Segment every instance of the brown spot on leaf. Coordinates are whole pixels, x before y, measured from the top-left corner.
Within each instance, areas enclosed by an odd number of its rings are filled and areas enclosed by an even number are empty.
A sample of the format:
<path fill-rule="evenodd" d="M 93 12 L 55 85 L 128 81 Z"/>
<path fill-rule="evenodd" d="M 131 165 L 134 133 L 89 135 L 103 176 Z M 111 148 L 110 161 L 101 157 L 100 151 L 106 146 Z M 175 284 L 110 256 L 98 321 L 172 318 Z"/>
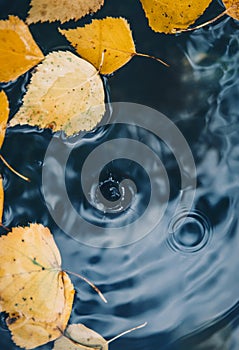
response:
<path fill-rule="evenodd" d="M 14 314 L 12 314 L 12 317 L 8 317 L 6 321 L 7 321 L 7 325 L 11 325 L 15 323 L 20 317 L 20 315 Z"/>

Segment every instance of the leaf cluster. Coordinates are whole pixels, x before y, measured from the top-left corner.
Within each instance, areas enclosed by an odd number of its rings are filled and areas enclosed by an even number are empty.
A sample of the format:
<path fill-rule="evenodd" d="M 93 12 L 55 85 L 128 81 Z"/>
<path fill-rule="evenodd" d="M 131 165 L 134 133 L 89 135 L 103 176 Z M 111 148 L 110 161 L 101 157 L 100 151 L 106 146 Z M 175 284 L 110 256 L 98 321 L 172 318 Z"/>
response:
<path fill-rule="evenodd" d="M 62 24 L 72 19 L 77 20 L 100 9 L 104 5 L 104 0 L 51 0 L 32 0 L 30 10 L 26 22 L 11 14 L 7 20 L 0 20 L 0 82 L 12 82 L 26 72 L 31 71 L 31 79 L 21 106 L 8 125 L 9 111 L 8 97 L 4 91 L 0 91 L 0 148 L 4 141 L 6 127 L 26 124 L 64 132 L 68 137 L 82 130 L 91 130 L 98 124 L 105 112 L 105 95 L 101 75 L 112 74 L 137 55 L 150 57 L 166 64 L 158 58 L 137 52 L 130 26 L 126 19 L 109 17 L 101 19 L 93 19 L 90 24 L 65 30 L 60 24 L 58 30 L 66 38 L 75 50 L 75 54 L 69 51 L 55 51 L 44 55 L 31 33 L 31 26 L 38 22 L 51 22 L 58 21 Z M 12 334 L 13 340 L 20 347 L 31 349 L 58 338 L 54 346 L 54 350 L 69 349 L 108 349 L 108 342 L 98 334 L 81 325 L 71 325 L 67 328 L 68 322 L 71 312 L 75 290 L 68 275 L 61 267 L 61 257 L 49 229 L 39 224 L 32 224 L 28 227 L 16 227 L 9 233 L 0 237 L 0 311 L 8 313 L 7 324 Z M 202 0 L 198 2 L 190 0 L 140 0 L 150 27 L 156 32 L 172 34 L 199 28 L 206 24 L 194 28 L 190 28 L 210 4 L 213 0 Z M 221 15 L 228 15 L 239 20 L 239 2 L 235 0 L 223 0 L 225 7 Z M 3 182 L 0 177 L 0 216 L 2 219 L 4 197 Z M 0 159 L 13 171 L 26 180 L 30 180 L 13 170 L 0 153 Z M 215 18 L 205 24 L 211 23 L 219 17 Z"/>

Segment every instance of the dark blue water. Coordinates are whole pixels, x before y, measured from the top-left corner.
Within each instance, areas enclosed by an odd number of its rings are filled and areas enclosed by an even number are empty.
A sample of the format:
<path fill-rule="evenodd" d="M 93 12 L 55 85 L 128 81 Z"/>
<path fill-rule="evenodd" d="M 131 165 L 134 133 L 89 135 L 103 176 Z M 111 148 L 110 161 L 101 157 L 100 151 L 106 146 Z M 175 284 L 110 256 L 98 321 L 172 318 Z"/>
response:
<path fill-rule="evenodd" d="M 94 17 L 99 18 L 109 15 L 127 17 L 130 21 L 138 51 L 160 57 L 171 65 L 167 68 L 155 61 L 138 57 L 104 81 L 109 103 L 106 118 L 109 124 L 100 126 L 91 132 L 67 139 L 60 133 L 54 135 L 49 131 L 25 126 L 8 129 L 2 153 L 15 168 L 32 180 L 27 184 L 2 166 L 5 193 L 4 226 L 11 227 L 37 221 L 50 228 L 60 249 L 63 261 L 63 268 L 80 273 L 92 280 L 102 291 L 108 300 L 106 306 L 86 284 L 76 278 L 72 278 L 77 291 L 70 323 L 83 323 L 99 332 L 106 338 L 111 338 L 122 331 L 148 321 L 147 326 L 118 340 L 110 345 L 111 349 L 151 350 L 156 349 L 179 350 L 196 349 L 237 350 L 239 346 L 238 260 L 239 234 L 238 220 L 239 154 L 238 134 L 239 118 L 238 106 L 239 94 L 238 70 L 239 56 L 238 22 L 226 17 L 216 24 L 194 32 L 175 36 L 156 34 L 149 29 L 139 2 L 105 0 L 105 6 Z M 64 38 L 57 34 L 57 24 L 37 24 L 30 29 L 45 54 L 56 49 L 71 49 Z M 16 81 L 1 85 L 10 98 L 11 118 L 20 105 L 31 74 L 27 73 Z M 1 0 L 1 19 L 12 13 L 25 18 L 28 7 L 26 0 L 19 3 Z M 2 320 L 0 331 L 0 347 L 5 350 L 16 349 Z M 99 149 L 101 153 L 102 168 L 95 162 L 90 162 L 90 172 L 85 174 L 84 167 L 91 154 Z M 222 11 L 216 0 L 201 20 L 207 20 Z M 71 205 L 70 210 L 62 191 L 63 178 Z M 138 103 L 140 107 L 119 104 L 114 102 Z M 195 169 L 193 167 L 188 149 L 192 151 Z M 53 348 L 50 343 L 40 348 L 45 350 Z M 165 114 L 168 121 L 164 123 L 160 112 Z M 176 138 L 170 120 L 178 131 Z M 57 224 L 53 218 L 51 212 L 57 213 Z M 78 22 L 82 24 L 89 21 L 88 17 Z M 114 159 L 107 163 L 105 154 Z M 186 141 L 189 149 L 183 147 L 182 140 Z M 65 28 L 75 25 L 71 21 Z"/>

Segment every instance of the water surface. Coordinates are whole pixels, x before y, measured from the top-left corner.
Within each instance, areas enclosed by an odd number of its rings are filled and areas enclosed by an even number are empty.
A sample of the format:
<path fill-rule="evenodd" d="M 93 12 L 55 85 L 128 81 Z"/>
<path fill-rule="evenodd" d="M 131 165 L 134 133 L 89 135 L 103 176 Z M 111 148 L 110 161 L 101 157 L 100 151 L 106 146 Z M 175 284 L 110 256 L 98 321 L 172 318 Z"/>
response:
<path fill-rule="evenodd" d="M 111 349 L 151 350 L 156 348 L 170 350 L 213 349 L 238 350 L 238 293 L 239 283 L 236 277 L 239 266 L 238 253 L 239 240 L 238 219 L 238 198 L 239 150 L 237 130 L 239 121 L 238 109 L 239 87 L 238 80 L 239 54 L 238 23 L 226 17 L 212 26 L 190 33 L 174 36 L 156 34 L 149 29 L 139 2 L 130 3 L 124 1 L 106 1 L 105 6 L 95 17 L 99 18 L 107 15 L 124 16 L 130 20 L 138 51 L 158 56 L 171 64 L 169 69 L 152 60 L 136 57 L 127 65 L 111 76 L 104 80 L 110 102 L 129 102 L 148 106 L 164 114 L 175 124 L 187 141 L 193 155 L 196 166 L 197 182 L 195 197 L 189 212 L 186 207 L 175 213 L 175 208 L 182 195 L 180 168 L 174 152 L 154 134 L 141 128 L 117 123 L 99 127 L 89 133 L 68 140 L 61 135 L 25 126 L 8 129 L 2 152 L 13 166 L 32 179 L 31 183 L 25 183 L 2 166 L 5 193 L 4 224 L 9 227 L 35 222 L 42 223 L 50 228 L 62 254 L 63 268 L 80 273 L 93 281 L 104 293 L 109 302 L 105 306 L 93 291 L 78 278 L 72 278 L 77 291 L 70 323 L 81 322 L 99 332 L 106 338 L 110 338 L 124 330 L 148 321 L 148 326 L 120 339 L 111 345 Z M 152 214 L 154 218 L 159 215 L 166 197 L 165 189 L 168 185 L 170 189 L 167 208 L 162 219 L 148 235 L 132 244 L 112 249 L 88 246 L 72 239 L 57 226 L 50 214 L 47 205 L 58 210 L 65 222 L 71 224 L 74 220 L 65 209 L 59 190 L 59 174 L 62 170 L 62 163 L 57 157 L 45 158 L 46 151 L 54 136 L 58 152 L 65 152 L 74 145 L 66 166 L 66 186 L 73 207 L 86 221 L 102 228 L 102 246 L 108 245 L 103 233 L 112 231 L 112 241 L 115 227 L 122 231 L 122 235 L 132 234 L 126 224 L 136 221 L 146 212 L 151 196 L 150 178 L 155 178 L 159 199 L 155 203 Z M 132 160 L 121 156 L 121 150 L 112 148 L 115 159 L 100 169 L 100 179 L 96 182 L 98 169 L 93 168 L 88 180 L 89 197 L 83 195 L 81 174 L 84 162 L 93 150 L 110 140 L 125 138 L 135 140 L 149 147 L 160 160 L 164 168 L 156 177 L 153 170 L 159 167 L 154 156 L 147 158 L 143 166 Z M 32 25 L 32 33 L 45 54 L 56 49 L 69 49 L 67 42 L 57 34 L 57 24 Z M 10 97 L 11 117 L 20 105 L 30 77 L 28 73 L 16 81 L 2 86 Z M 16 14 L 25 19 L 28 3 L 24 1 L 21 6 L 1 0 L 1 17 L 6 18 L 7 14 Z M 49 170 L 50 192 L 49 200 L 46 204 L 42 188 L 42 170 L 47 166 Z M 10 340 L 10 336 L 2 321 L 0 343 L 5 350 L 17 349 Z M 215 3 L 204 16 L 205 20 L 220 12 L 220 5 Z M 101 202 L 101 193 L 112 203 L 111 211 L 105 212 Z M 145 221 L 138 230 L 147 229 L 151 217 L 149 212 Z M 40 348 L 45 350 L 53 348 L 50 342 Z M 167 174 L 168 184 L 164 180 L 164 170 Z M 83 226 L 78 229 L 88 235 Z M 88 17 L 79 23 L 90 21 Z M 112 115 L 116 112 L 112 103 Z M 122 182 L 128 180 L 122 188 Z"/>

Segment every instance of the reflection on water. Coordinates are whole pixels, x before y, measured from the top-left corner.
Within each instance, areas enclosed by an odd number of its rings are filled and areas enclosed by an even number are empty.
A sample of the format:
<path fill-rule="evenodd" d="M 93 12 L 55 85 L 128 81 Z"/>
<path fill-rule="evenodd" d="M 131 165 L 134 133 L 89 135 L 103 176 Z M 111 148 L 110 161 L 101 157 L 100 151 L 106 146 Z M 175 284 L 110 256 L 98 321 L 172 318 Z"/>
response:
<path fill-rule="evenodd" d="M 108 305 L 103 305 L 96 294 L 79 280 L 72 278 L 77 290 L 73 311 L 70 322 L 82 322 L 109 338 L 123 330 L 147 321 L 148 326 L 121 339 L 111 345 L 112 349 L 150 350 L 155 349 L 179 350 L 196 349 L 237 350 L 239 346 L 238 303 L 239 281 L 237 275 L 239 266 L 238 253 L 239 240 L 238 227 L 238 212 L 239 148 L 237 131 L 239 120 L 238 108 L 239 90 L 238 78 L 239 54 L 238 24 L 230 19 L 225 19 L 211 27 L 177 37 L 159 36 L 146 28 L 144 34 L 146 39 L 152 38 L 153 55 L 158 55 L 158 39 L 166 46 L 165 53 L 171 52 L 171 68 L 167 69 L 154 62 L 137 59 L 108 79 L 110 99 L 148 104 L 164 113 L 175 122 L 186 138 L 193 153 L 197 170 L 197 190 L 192 210 L 187 214 L 183 211 L 175 216 L 174 209 L 181 197 L 179 166 L 171 150 L 164 146 L 158 138 L 148 132 L 125 126 L 102 127 L 81 137 L 68 141 L 58 135 L 63 151 L 72 142 L 77 144 L 68 161 L 66 175 L 66 185 L 74 208 L 88 221 L 107 229 L 124 224 L 122 232 L 131 235 L 124 226 L 143 214 L 150 200 L 150 173 L 154 171 L 154 162 L 148 157 L 145 167 L 126 159 L 118 159 L 106 165 L 100 172 L 100 182 L 96 181 L 93 173 L 89 175 L 89 192 L 86 198 L 82 191 L 80 174 L 86 157 L 94 148 L 110 139 L 126 136 L 149 146 L 159 157 L 168 175 L 170 190 L 168 207 L 161 221 L 148 236 L 133 244 L 113 249 L 106 249 L 90 247 L 75 241 L 60 230 L 49 214 L 42 192 L 42 169 L 46 164 L 44 160 L 46 150 L 52 138 L 50 131 L 42 131 L 28 127 L 8 129 L 2 152 L 10 163 L 32 180 L 30 184 L 22 181 L 9 172 L 7 168 L 2 168 L 6 196 L 4 218 L 4 224 L 9 227 L 37 221 L 50 227 L 61 250 L 64 268 L 83 274 L 95 282 L 108 298 Z M 11 99 L 12 115 L 21 100 L 29 74 L 11 84 L 4 85 Z M 10 341 L 10 336 L 4 325 L 4 314 L 1 320 L 0 344 L 4 350 L 17 349 Z M 50 204 L 58 209 L 65 220 L 70 220 L 60 197 L 52 195 Z M 53 157 L 50 161 L 52 173 L 49 180 L 57 187 L 59 165 Z M 127 1 L 122 1 L 121 12 L 131 14 Z M 112 211 L 104 211 L 105 200 L 112 202 Z M 135 33 L 143 33 L 140 24 L 134 22 Z M 136 4 L 135 10 L 140 19 L 145 20 Z M 164 182 L 158 177 L 158 188 L 164 189 Z M 40 348 L 51 349 L 51 343 Z M 155 206 L 154 210 L 161 212 L 161 208 Z M 123 183 L 124 178 L 132 182 Z M 41 41 L 41 31 L 37 35 Z M 79 226 L 79 232 L 85 229 Z"/>

